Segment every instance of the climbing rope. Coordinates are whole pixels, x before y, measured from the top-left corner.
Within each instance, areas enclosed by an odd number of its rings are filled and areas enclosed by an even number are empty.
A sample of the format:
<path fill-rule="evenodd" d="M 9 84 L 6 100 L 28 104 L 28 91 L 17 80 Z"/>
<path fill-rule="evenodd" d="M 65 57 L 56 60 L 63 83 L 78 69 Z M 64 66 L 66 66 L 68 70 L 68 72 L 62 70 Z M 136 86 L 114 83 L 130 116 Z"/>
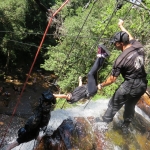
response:
<path fill-rule="evenodd" d="M 127 10 L 128 14 L 127 12 L 123 19 L 124 20 L 125 20 L 131 10 L 133 5 L 131 5 L 128 10 L 128 12 Z M 111 71 L 112 70 L 108 71 L 108 73 L 106 77 L 105 78 L 106 80 L 111 73 Z M 118 7 L 118 4 L 115 5 Z M 105 79 L 104 83 L 106 81 Z"/>
<path fill-rule="evenodd" d="M 142 2 L 139 2 L 143 5 L 142 6 L 138 4 L 135 3 L 140 1 L 136 0 L 134 3 L 130 1 L 126 0 L 125 1 L 127 2 L 137 6 L 142 8 L 146 10 L 150 13 L 150 9 L 145 6 Z"/>
<path fill-rule="evenodd" d="M 4 141 L 9 128 L 10 128 L 10 126 L 12 122 L 13 117 L 15 113 L 20 102 L 20 100 L 22 96 L 23 92 L 25 88 L 30 75 L 32 71 L 34 65 L 36 61 L 37 57 L 39 53 L 45 38 L 46 34 L 47 33 L 52 21 L 53 21 L 53 19 L 58 12 L 70 1 L 68 0 L 66 0 L 61 6 L 59 9 L 57 9 L 50 19 L 47 26 L 43 36 L 40 44 L 36 54 L 33 62 L 30 69 L 27 77 L 21 92 L 19 96 L 16 104 L 11 117 L 10 120 L 10 122 L 7 129 L 6 130 L 6 131 L 1 141 L 0 148 L 1 148 Z"/>
<path fill-rule="evenodd" d="M 25 83 L 22 90 L 20 95 L 18 99 L 18 102 L 14 110 L 12 115 L 14 115 L 14 113 L 15 113 L 19 103 L 20 103 L 20 100 L 23 92 L 26 86 L 26 84 L 31 73 L 36 60 L 39 52 L 40 50 L 46 35 L 45 32 L 46 34 L 50 25 L 50 22 L 51 24 L 53 17 L 57 14 L 53 15 L 49 21 L 48 25 L 44 34 L 43 38 L 36 54 L 35 58 L 31 67 Z M 110 17 L 108 22 L 100 37 L 100 39 L 98 39 L 100 42 L 101 37 L 104 33 L 104 32 L 109 24 L 111 20 L 113 17 L 113 16 L 116 12 L 116 10 L 112 13 L 111 17 Z M 84 26 L 85 22 L 87 21 L 85 21 L 80 30 L 80 31 L 75 40 L 74 43 L 73 43 L 70 51 L 71 51 L 73 47 L 75 42 L 78 38 L 80 33 Z M 94 1 L 94 5 L 95 3 L 97 1 Z M 94 7 L 92 7 L 91 12 L 93 8 Z M 86 20 L 87 20 L 88 16 L 87 16 Z M 91 13 L 87 14 L 89 15 Z"/>
<path fill-rule="evenodd" d="M 82 31 L 85 24 L 87 20 L 93 9 L 95 4 L 97 1 L 98 0 L 95 0 L 93 3 L 93 4 L 90 10 L 83 23 L 80 29 L 78 34 L 72 44 L 68 54 L 67 57 L 68 59 L 70 56 L 70 54 L 72 50 L 77 39 L 78 39 L 81 32 Z M 62 68 L 61 66 L 60 72 L 58 76 L 61 74 L 65 63 L 66 63 L 66 59 L 63 63 Z"/>
<path fill-rule="evenodd" d="M 95 4 L 97 1 L 98 0 L 94 0 L 93 4 L 90 10 L 83 23 L 80 29 L 78 34 L 72 44 L 68 54 L 67 57 L 68 59 L 70 56 L 70 54 L 72 50 L 77 39 L 78 39 L 81 32 L 82 31 L 85 24 L 87 20 L 93 9 Z M 58 77 L 62 72 L 63 68 L 66 62 L 66 60 L 61 64 L 63 64 L 59 72 Z M 66 101 L 65 101 L 61 108 L 62 109 L 65 105 Z M 57 105 L 59 102 L 58 100 Z"/>
<path fill-rule="evenodd" d="M 108 22 L 103 31 L 101 34 L 100 38 L 99 39 L 97 43 L 96 41 L 96 43 L 92 48 L 96 45 L 97 45 L 105 31 L 109 24 L 114 15 L 115 13 L 116 15 L 117 10 L 121 9 L 121 8 L 123 5 L 123 0 L 121 1 L 118 1 L 116 4 L 116 6 L 112 14 L 109 18 Z M 125 17 L 123 19 L 124 21 L 125 19 L 127 16 L 127 15 L 130 11 L 132 7 L 132 4 L 128 11 L 128 13 L 126 13 Z M 107 78 L 110 73 L 111 72 L 109 72 L 106 78 Z M 76 41 L 78 37 L 79 36 L 77 36 L 75 40 Z M 72 51 L 73 46 L 72 45 L 71 49 Z M 78 35 L 80 34 L 81 31 L 80 31 Z M 65 102 L 64 102 L 63 106 L 64 106 Z M 83 29 L 84 24 L 82 27 Z M 71 44 L 73 45 L 75 43 Z M 119 2 L 119 4 L 117 3 Z M 90 51 L 91 53 L 91 50 Z M 77 61 L 78 61 L 78 60 L 77 59 Z M 79 64 L 80 64 L 80 63 L 79 62 Z M 63 108 L 64 107 L 62 107 L 62 108 Z"/>

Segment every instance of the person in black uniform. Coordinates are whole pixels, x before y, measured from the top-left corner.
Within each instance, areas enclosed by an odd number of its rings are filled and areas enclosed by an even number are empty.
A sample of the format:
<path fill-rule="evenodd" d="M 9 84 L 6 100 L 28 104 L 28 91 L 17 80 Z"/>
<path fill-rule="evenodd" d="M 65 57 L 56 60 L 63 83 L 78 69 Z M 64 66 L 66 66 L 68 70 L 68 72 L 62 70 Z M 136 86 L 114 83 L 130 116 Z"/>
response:
<path fill-rule="evenodd" d="M 54 94 L 55 98 L 64 98 L 66 99 L 68 103 L 74 103 L 84 98 L 84 99 L 88 99 L 96 94 L 98 89 L 97 86 L 98 82 L 97 81 L 97 75 L 98 71 L 102 66 L 104 62 L 104 61 L 110 54 L 110 53 L 107 49 L 103 44 L 99 44 L 98 46 L 98 50 L 97 57 L 89 73 L 88 74 L 88 80 L 86 85 L 83 85 L 79 84 L 79 86 L 75 88 L 73 92 L 66 94 Z M 80 81 L 79 81 L 80 83 L 82 82 Z"/>
<path fill-rule="evenodd" d="M 118 57 L 114 63 L 111 75 L 103 82 L 100 84 L 98 84 L 99 91 L 100 90 L 104 87 L 111 84 L 116 81 L 117 77 L 121 74 L 124 79 L 124 80 L 119 87 L 115 92 L 113 96 L 110 100 L 108 104 L 108 107 L 105 113 L 102 117 L 103 121 L 108 123 L 112 121 L 115 115 L 120 109 L 124 104 L 125 108 L 124 106 L 124 112 L 123 116 L 124 120 L 123 124 L 120 126 L 123 128 L 121 128 L 124 133 L 128 133 L 128 127 L 134 116 L 135 110 L 135 106 L 138 101 L 140 98 L 145 92 L 147 88 L 147 82 L 146 77 L 147 75 L 145 71 L 144 64 L 144 50 L 142 44 L 134 39 L 129 32 L 125 29 L 123 25 L 123 22 L 120 18 L 118 25 L 120 27 L 121 31 L 116 33 L 112 39 L 111 41 L 117 49 L 122 51 L 122 52 Z"/>
<path fill-rule="evenodd" d="M 37 106 L 35 111 L 33 115 L 29 118 L 23 127 L 18 130 L 18 138 L 12 143 L 8 146 L 6 150 L 10 150 L 15 147 L 21 144 L 22 143 L 28 142 L 32 140 L 37 139 L 39 140 L 39 136 L 40 129 L 46 130 L 46 128 L 50 119 L 50 113 L 53 109 L 56 103 L 56 100 L 52 93 L 49 91 L 47 91 L 42 93 L 42 96 L 39 101 L 39 105 Z"/>

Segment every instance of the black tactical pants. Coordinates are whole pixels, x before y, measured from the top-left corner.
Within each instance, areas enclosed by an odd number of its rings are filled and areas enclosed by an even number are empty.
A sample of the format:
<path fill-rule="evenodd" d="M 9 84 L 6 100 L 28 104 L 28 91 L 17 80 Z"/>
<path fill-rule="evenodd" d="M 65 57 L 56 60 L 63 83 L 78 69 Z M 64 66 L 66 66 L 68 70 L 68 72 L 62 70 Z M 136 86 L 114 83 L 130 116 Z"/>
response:
<path fill-rule="evenodd" d="M 124 122 L 126 122 L 130 123 L 132 120 L 134 116 L 135 110 L 135 106 L 138 101 L 140 98 L 145 92 L 147 88 L 147 80 L 145 79 L 131 79 L 133 80 L 125 81 L 124 81 L 116 91 L 113 96 L 110 100 L 108 104 L 108 107 L 103 117 L 103 121 L 107 122 L 111 122 L 116 113 L 117 113 L 124 104 L 125 107 L 123 117 L 124 118 Z"/>
<path fill-rule="evenodd" d="M 88 74 L 88 84 L 87 85 L 88 91 L 90 95 L 91 96 L 95 95 L 97 92 L 97 88 L 98 90 L 97 85 L 98 84 L 97 81 L 98 76 L 97 78 L 98 73 L 97 75 L 99 69 L 101 68 L 104 62 L 105 58 L 101 57 L 98 57 L 95 61 L 91 69 Z"/>

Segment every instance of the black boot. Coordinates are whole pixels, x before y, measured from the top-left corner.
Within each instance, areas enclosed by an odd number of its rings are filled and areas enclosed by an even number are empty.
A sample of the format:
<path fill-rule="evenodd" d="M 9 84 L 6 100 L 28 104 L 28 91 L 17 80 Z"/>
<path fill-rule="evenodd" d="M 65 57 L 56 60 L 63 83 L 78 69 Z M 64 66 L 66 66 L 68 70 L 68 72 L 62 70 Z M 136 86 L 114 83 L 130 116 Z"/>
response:
<path fill-rule="evenodd" d="M 102 117 L 103 121 L 108 123 L 112 121 L 114 116 L 113 113 L 113 112 L 112 108 L 108 107 L 105 113 Z"/>
<path fill-rule="evenodd" d="M 122 129 L 123 134 L 129 134 L 129 126 L 130 122 L 128 121 L 124 121 L 121 126 L 121 131 Z"/>

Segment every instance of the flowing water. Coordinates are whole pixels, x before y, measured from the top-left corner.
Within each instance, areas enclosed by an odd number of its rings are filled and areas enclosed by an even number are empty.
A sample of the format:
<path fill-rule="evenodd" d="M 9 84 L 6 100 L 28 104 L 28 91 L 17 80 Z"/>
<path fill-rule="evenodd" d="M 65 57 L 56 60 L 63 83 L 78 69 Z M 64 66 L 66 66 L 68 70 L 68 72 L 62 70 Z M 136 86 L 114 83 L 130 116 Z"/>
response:
<path fill-rule="evenodd" d="M 119 111 L 116 115 L 113 122 L 109 125 L 109 129 L 107 131 L 106 128 L 106 124 L 102 122 L 96 121 L 101 115 L 103 115 L 107 107 L 108 100 L 100 100 L 95 102 L 94 101 L 90 101 L 87 106 L 85 105 L 77 106 L 73 108 L 65 109 L 60 109 L 56 110 L 51 113 L 51 120 L 49 121 L 48 128 L 47 130 L 52 133 L 55 129 L 56 130 L 65 119 L 70 118 L 74 119 L 75 118 L 82 117 L 86 119 L 89 123 L 92 129 L 91 133 L 94 134 L 96 133 L 98 138 L 100 138 L 102 146 L 99 149 L 97 145 L 97 147 L 96 150 L 149 150 L 150 148 L 149 126 L 150 118 L 136 107 L 136 112 L 140 112 L 134 117 L 137 119 L 134 119 L 133 123 L 130 128 L 130 133 L 126 135 L 124 135 L 118 127 L 118 125 L 122 119 L 122 111 Z M 13 120 L 13 124 L 9 134 L 7 134 L 4 144 L 5 146 L 1 149 L 3 150 L 7 149 L 6 148 L 7 144 L 13 142 L 17 136 L 17 131 L 21 125 L 20 125 L 23 121 L 19 118 Z M 26 143 L 19 146 L 13 149 L 14 150 L 32 150 L 35 142 L 31 140 L 31 142 Z M 92 122 L 89 121 L 89 118 L 94 118 Z M 4 116 L 3 120 L 7 120 L 7 116 Z M 143 123 L 146 122 L 146 124 Z M 99 143 L 96 144 L 98 145 Z"/>

